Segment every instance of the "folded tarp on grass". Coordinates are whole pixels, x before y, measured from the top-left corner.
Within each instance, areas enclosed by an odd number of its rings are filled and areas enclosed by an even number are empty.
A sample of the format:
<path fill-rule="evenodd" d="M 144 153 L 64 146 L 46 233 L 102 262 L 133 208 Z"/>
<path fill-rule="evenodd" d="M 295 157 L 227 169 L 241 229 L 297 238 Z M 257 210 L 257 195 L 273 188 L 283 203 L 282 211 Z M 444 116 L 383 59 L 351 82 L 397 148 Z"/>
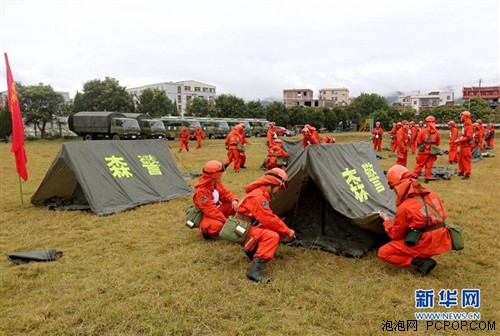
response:
<path fill-rule="evenodd" d="M 55 249 L 49 250 L 32 251 L 24 252 L 15 252 L 6 254 L 8 260 L 16 264 L 22 264 L 34 261 L 39 262 L 43 262 L 54 261 L 58 259 L 63 255 L 62 251 Z"/>

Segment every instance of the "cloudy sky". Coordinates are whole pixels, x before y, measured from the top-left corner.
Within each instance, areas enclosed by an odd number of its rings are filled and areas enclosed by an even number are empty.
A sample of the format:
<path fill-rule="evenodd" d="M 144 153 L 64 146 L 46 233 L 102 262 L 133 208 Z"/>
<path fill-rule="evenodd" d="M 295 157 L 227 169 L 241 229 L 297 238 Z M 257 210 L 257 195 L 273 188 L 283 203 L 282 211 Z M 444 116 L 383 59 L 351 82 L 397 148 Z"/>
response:
<path fill-rule="evenodd" d="M 131 87 L 167 81 L 194 80 L 216 85 L 218 94 L 232 94 L 247 100 L 273 98 L 281 99 L 283 89 L 311 88 L 317 98 L 319 88 L 347 87 L 352 97 L 364 92 L 386 95 L 396 91 L 409 92 L 419 90 L 423 93 L 435 90 L 453 89 L 459 99 L 463 85 L 499 85 L 500 0 L 323 0 L 252 0 L 144 0 L 136 1 L 86 0 L 0 0 L 0 51 L 7 52 L 15 80 L 27 85 L 50 84 L 56 91 L 68 91 L 72 97 L 87 81 L 108 76 L 116 78 L 122 86 Z M 1 61 L 0 91 L 6 90 L 5 63 Z"/>

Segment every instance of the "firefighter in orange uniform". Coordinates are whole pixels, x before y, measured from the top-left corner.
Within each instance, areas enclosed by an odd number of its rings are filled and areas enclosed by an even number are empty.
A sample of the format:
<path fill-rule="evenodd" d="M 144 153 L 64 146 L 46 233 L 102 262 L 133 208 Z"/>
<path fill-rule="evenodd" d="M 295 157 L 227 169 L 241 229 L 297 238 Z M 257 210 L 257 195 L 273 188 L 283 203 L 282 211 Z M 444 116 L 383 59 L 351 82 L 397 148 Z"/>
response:
<path fill-rule="evenodd" d="M 335 137 L 331 137 L 325 136 L 321 138 L 321 142 L 324 143 L 336 143 L 336 141 Z"/>
<path fill-rule="evenodd" d="M 438 264 L 431 257 L 450 251 L 452 247 L 450 234 L 444 223 L 447 214 L 440 199 L 436 193 L 431 190 L 422 187 L 406 167 L 395 165 L 388 170 L 387 175 L 388 185 L 395 191 L 397 211 L 392 221 L 384 211 L 379 212 L 386 232 L 392 241 L 379 248 L 378 253 L 379 258 L 386 262 L 399 266 L 407 266 L 412 265 L 416 267 L 414 275 L 425 276 Z M 416 229 L 423 232 L 415 245 L 406 245 L 405 239 L 410 229 Z"/>
<path fill-rule="evenodd" d="M 489 123 L 488 128 L 486 131 L 485 140 L 487 149 L 494 149 L 494 140 L 495 130 L 494 125 L 493 123 Z"/>
<path fill-rule="evenodd" d="M 460 115 L 463 126 L 461 134 L 456 141 L 460 147 L 460 151 L 458 164 L 459 168 L 459 176 L 463 176 L 462 179 L 469 179 L 471 172 L 472 149 L 474 133 L 473 125 L 471 119 L 471 113 L 468 111 L 463 111 Z"/>
<path fill-rule="evenodd" d="M 269 170 L 273 168 L 279 168 L 284 169 L 286 165 L 280 165 L 279 166 L 278 161 L 285 161 L 286 163 L 286 160 L 289 156 L 289 154 L 283 149 L 282 144 L 282 140 L 280 139 L 276 139 L 274 145 L 270 147 L 268 147 L 268 154 L 266 158 L 266 169 Z"/>
<path fill-rule="evenodd" d="M 416 159 L 416 164 L 414 168 L 413 175 L 417 179 L 423 167 L 425 167 L 424 182 L 427 183 L 431 180 L 432 174 L 432 169 L 433 165 L 437 158 L 436 155 L 430 155 L 431 146 L 440 146 L 440 135 L 435 126 L 435 118 L 432 116 L 428 116 L 426 119 L 427 127 L 420 131 L 417 140 L 417 145 L 419 149 Z"/>
<path fill-rule="evenodd" d="M 287 238 L 291 239 L 295 238 L 295 232 L 291 229 L 271 210 L 269 205 L 271 198 L 281 190 L 287 188 L 288 176 L 282 169 L 274 168 L 265 173 L 265 175 L 252 183 L 244 187 L 246 194 L 238 207 L 236 217 L 237 219 L 246 221 L 253 224 L 249 227 L 249 231 L 242 245 L 246 254 L 254 262 L 247 273 L 247 278 L 253 281 L 260 282 L 269 282 L 271 279 L 265 275 L 263 270 L 264 264 L 272 260 L 281 238 Z"/>
<path fill-rule="evenodd" d="M 315 127 L 312 126 L 308 124 L 306 124 L 302 130 L 303 139 L 302 140 L 302 145 L 305 149 L 308 145 L 313 144 L 318 144 L 319 142 L 319 135 Z"/>
<path fill-rule="evenodd" d="M 411 153 L 414 154 L 415 154 L 416 150 L 416 138 L 417 140 L 419 130 L 414 121 L 410 121 L 409 135 L 410 137 L 410 145 Z"/>
<path fill-rule="evenodd" d="M 202 127 L 198 125 L 197 127 L 196 125 L 196 131 L 195 129 L 194 135 L 196 139 L 197 144 L 196 145 L 196 149 L 200 149 L 201 147 L 201 140 L 205 138 L 205 134 L 201 128 Z"/>
<path fill-rule="evenodd" d="M 374 150 L 381 152 L 382 136 L 384 132 L 379 121 L 377 121 L 375 125 L 375 127 L 372 131 L 373 141 Z"/>
<path fill-rule="evenodd" d="M 189 146 L 190 134 L 188 128 L 185 126 L 181 126 L 181 128 L 179 136 L 179 151 L 177 152 L 181 153 L 183 148 L 184 146 L 186 150 L 188 153 L 189 151 Z"/>
<path fill-rule="evenodd" d="M 481 153 L 484 152 L 484 139 L 485 133 L 484 126 L 481 119 L 477 119 L 476 122 L 478 125 L 479 132 L 477 133 L 479 141 L 479 146 Z"/>
<path fill-rule="evenodd" d="M 448 124 L 450 131 L 449 149 L 448 160 L 450 164 L 457 163 L 458 161 L 458 145 L 456 141 L 458 138 L 458 130 L 456 126 L 456 123 L 452 120 L 448 122 Z"/>
<path fill-rule="evenodd" d="M 391 147 L 390 151 L 394 153 L 395 151 L 396 153 L 397 145 L 397 137 L 396 135 L 399 128 L 397 127 L 397 123 L 395 122 L 393 122 L 391 130 L 388 132 L 390 136 L 391 142 Z"/>
<path fill-rule="evenodd" d="M 243 145 L 249 144 L 251 144 L 246 140 L 245 129 L 246 128 L 245 124 L 241 123 L 240 122 L 241 129 L 239 134 L 240 136 L 240 143 L 242 144 L 241 148 L 240 146 L 241 150 L 239 150 L 240 162 L 240 168 L 246 169 L 247 167 L 245 166 L 246 160 L 246 153 L 244 148 Z"/>
<path fill-rule="evenodd" d="M 274 142 L 277 137 L 275 130 L 275 122 L 271 122 L 270 121 L 269 126 L 267 133 L 267 137 L 268 147 L 272 147 L 274 144 Z"/>
<path fill-rule="evenodd" d="M 408 132 L 409 128 L 409 124 L 407 120 L 402 120 L 402 127 L 398 130 L 396 135 L 397 143 L 397 165 L 401 165 L 406 167 L 410 140 Z"/>
<path fill-rule="evenodd" d="M 227 136 L 225 141 L 225 145 L 228 151 L 227 154 L 227 159 L 225 164 L 226 169 L 234 160 L 234 172 L 240 172 L 240 157 L 238 148 L 242 146 L 240 132 L 242 128 L 241 123 L 234 126 L 233 130 L 231 130 Z"/>
<path fill-rule="evenodd" d="M 232 193 L 222 184 L 221 179 L 225 169 L 223 163 L 219 161 L 213 160 L 206 163 L 201 176 L 195 186 L 195 193 L 193 197 L 194 204 L 203 212 L 203 216 L 199 226 L 200 235 L 207 239 L 218 235 L 229 215 L 234 215 L 238 205 L 238 197 Z"/>

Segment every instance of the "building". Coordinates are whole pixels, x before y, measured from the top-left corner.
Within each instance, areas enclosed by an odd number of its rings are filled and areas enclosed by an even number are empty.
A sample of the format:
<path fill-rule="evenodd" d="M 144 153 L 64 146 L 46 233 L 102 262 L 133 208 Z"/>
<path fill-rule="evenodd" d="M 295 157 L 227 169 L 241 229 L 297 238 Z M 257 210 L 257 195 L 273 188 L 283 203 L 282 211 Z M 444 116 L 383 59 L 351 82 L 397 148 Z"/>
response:
<path fill-rule="evenodd" d="M 300 106 L 315 106 L 314 104 L 313 91 L 309 89 L 283 89 L 283 100 L 285 107 L 289 108 L 297 105 Z"/>
<path fill-rule="evenodd" d="M 415 94 L 417 95 L 409 95 L 399 96 L 398 102 L 403 106 L 411 106 L 415 110 L 417 114 L 421 111 L 426 109 L 430 109 L 436 106 L 450 105 L 454 106 L 454 92 L 444 92 L 434 91 L 436 92 L 431 92 L 425 95 Z"/>
<path fill-rule="evenodd" d="M 316 107 L 327 107 L 331 108 L 337 106 L 347 106 L 349 103 L 349 90 L 345 88 L 329 88 L 325 89 L 320 89 L 319 94 L 319 99 L 314 99 L 312 89 L 287 89 L 283 90 L 283 100 L 284 104 L 287 108 L 295 106 Z"/>
<path fill-rule="evenodd" d="M 176 103 L 180 115 L 183 115 L 191 100 L 196 97 L 201 97 L 211 102 L 215 101 L 216 97 L 216 87 L 212 85 L 192 80 L 188 80 L 184 81 L 156 83 L 133 88 L 127 88 L 126 91 L 130 93 L 134 98 L 135 103 L 144 89 L 156 89 L 164 91 L 170 100 Z"/>
<path fill-rule="evenodd" d="M 349 99 L 349 90 L 346 88 L 326 88 L 319 90 L 319 102 L 320 107 L 346 106 L 349 105 L 350 100 Z"/>
<path fill-rule="evenodd" d="M 462 92 L 463 100 L 463 104 L 466 105 L 466 101 L 472 98 L 481 98 L 487 101 L 489 105 L 492 109 L 496 109 L 499 105 L 500 85 L 495 86 L 483 87 L 480 86 L 476 87 L 473 86 L 471 87 L 463 87 Z"/>

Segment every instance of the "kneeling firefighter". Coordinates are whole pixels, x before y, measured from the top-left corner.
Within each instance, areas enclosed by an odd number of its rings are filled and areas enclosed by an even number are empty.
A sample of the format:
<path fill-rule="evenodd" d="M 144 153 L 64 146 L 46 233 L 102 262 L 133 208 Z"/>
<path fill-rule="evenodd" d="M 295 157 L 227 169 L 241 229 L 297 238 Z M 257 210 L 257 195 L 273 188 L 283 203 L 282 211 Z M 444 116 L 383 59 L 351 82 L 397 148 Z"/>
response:
<path fill-rule="evenodd" d="M 286 189 L 288 178 L 287 174 L 281 168 L 273 168 L 265 173 L 263 176 L 252 183 L 244 187 L 246 194 L 237 209 L 236 218 L 241 221 L 252 223 L 249 227 L 249 231 L 242 245 L 246 254 L 254 262 L 247 273 L 248 279 L 258 282 L 271 282 L 270 278 L 266 276 L 263 270 L 264 264 L 272 260 L 281 238 L 287 238 L 291 239 L 295 238 L 295 234 L 294 230 L 289 228 L 270 208 L 269 204 L 272 197 L 282 190 Z"/>

